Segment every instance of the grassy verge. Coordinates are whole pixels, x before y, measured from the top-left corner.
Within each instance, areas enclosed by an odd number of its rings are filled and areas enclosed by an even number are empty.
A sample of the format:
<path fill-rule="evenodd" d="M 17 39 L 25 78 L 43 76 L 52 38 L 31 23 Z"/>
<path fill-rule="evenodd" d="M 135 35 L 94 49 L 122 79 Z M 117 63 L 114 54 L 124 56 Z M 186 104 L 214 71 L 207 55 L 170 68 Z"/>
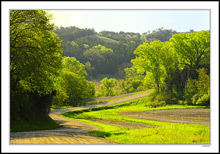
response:
<path fill-rule="evenodd" d="M 48 116 L 43 118 L 39 116 L 35 116 L 33 119 L 29 120 L 25 120 L 25 121 L 23 120 L 11 121 L 10 128 L 10 132 L 21 132 L 28 131 L 45 130 L 52 129 L 60 127 L 58 126 L 60 125 Z"/>
<path fill-rule="evenodd" d="M 73 108 L 73 106 L 54 106 L 54 105 L 50 108 L 51 110 L 51 111 L 55 109 L 60 109 L 69 108 Z"/>
<path fill-rule="evenodd" d="M 190 108 L 206 108 L 203 106 L 198 106 L 176 105 L 169 105 L 161 107 L 154 108 L 150 108 L 145 106 L 149 103 L 149 97 L 141 98 L 141 99 L 120 104 L 112 105 L 90 109 L 90 110 L 85 109 L 85 110 L 76 111 L 64 113 L 62 116 L 68 118 L 82 121 L 88 123 L 92 124 L 98 127 L 101 130 L 95 131 L 90 131 L 89 133 L 94 135 L 108 139 L 119 143 L 134 144 L 210 144 L 210 126 L 203 125 L 189 124 L 177 123 L 161 122 L 148 120 L 136 119 L 123 116 L 118 114 L 119 112 L 134 111 L 159 110 L 164 109 Z M 157 127 L 139 129 L 135 129 L 120 127 L 113 126 L 87 120 L 85 120 L 90 118 L 120 120 L 138 123 L 142 123 L 150 125 L 157 126 Z"/>

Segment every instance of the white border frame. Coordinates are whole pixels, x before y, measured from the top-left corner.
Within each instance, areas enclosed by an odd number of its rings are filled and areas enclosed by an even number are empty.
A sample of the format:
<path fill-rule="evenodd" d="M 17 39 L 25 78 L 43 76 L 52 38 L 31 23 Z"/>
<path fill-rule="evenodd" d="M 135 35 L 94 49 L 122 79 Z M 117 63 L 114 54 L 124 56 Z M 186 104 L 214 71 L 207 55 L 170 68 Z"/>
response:
<path fill-rule="evenodd" d="M 219 83 L 219 44 L 218 46 L 219 38 L 219 2 L 208 1 L 194 2 L 172 2 L 157 1 L 155 2 L 132 1 L 126 2 L 100 2 L 94 1 L 72 2 L 60 1 L 48 2 L 49 1 L 41 2 L 22 1 L 20 2 L 16 1 L 6 2 L 1 2 L 1 15 L 2 23 L 1 27 L 2 47 L 1 53 L 2 61 L 2 86 L 1 92 L 2 90 L 1 119 L 2 123 L 1 136 L 2 152 L 20 152 L 24 153 L 29 152 L 60 152 L 65 153 L 72 152 L 115 152 L 119 153 L 124 152 L 130 153 L 132 152 L 136 153 L 147 152 L 192 152 L 190 153 L 199 152 L 203 153 L 212 152 L 219 152 L 219 104 L 219 91 L 218 87 Z M 32 9 L 39 9 L 43 10 L 58 9 L 176 9 L 211 9 L 211 131 L 211 146 L 193 145 L 149 145 L 145 144 L 141 145 L 9 145 L 9 114 L 9 63 L 9 26 L 9 9 L 23 9 L 27 10 Z"/>

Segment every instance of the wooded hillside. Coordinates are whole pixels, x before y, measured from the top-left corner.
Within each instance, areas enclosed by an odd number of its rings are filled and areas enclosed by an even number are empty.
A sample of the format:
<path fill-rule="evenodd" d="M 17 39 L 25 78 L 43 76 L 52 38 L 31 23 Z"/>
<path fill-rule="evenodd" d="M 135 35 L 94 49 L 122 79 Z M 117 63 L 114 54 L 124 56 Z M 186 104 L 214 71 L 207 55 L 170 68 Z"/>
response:
<path fill-rule="evenodd" d="M 89 75 L 102 74 L 113 74 L 124 75 L 124 68 L 132 66 L 131 62 L 130 64 L 131 59 L 135 58 L 134 51 L 137 47 L 144 42 L 150 42 L 155 40 L 159 40 L 163 42 L 167 41 L 171 38 L 173 34 L 177 33 L 176 31 L 161 29 L 156 30 L 151 33 L 147 32 L 142 34 L 129 32 L 122 32 L 102 31 L 98 33 L 93 29 L 82 29 L 75 27 L 60 27 L 54 31 L 63 41 L 61 45 L 63 47 L 63 51 L 62 55 L 65 56 L 74 57 L 86 66 L 86 69 Z"/>

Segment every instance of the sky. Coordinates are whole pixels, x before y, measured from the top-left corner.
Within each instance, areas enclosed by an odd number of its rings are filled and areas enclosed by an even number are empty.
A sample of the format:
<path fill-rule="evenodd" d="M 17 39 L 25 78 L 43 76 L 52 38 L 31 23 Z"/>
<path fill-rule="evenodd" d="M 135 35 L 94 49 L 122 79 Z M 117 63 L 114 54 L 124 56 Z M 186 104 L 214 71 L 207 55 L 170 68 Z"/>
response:
<path fill-rule="evenodd" d="M 93 28 L 97 33 L 104 30 L 108 31 L 121 32 L 119 31 L 140 33 L 141 34 L 148 31 L 152 31 L 157 29 L 163 27 L 163 29 L 170 29 L 174 30 L 178 32 L 183 32 L 190 31 L 191 28 L 195 31 L 210 30 L 210 10 L 106 10 L 48 10 L 48 13 L 52 14 L 54 18 L 50 21 L 56 24 L 55 25 L 59 27 L 61 26 L 65 27 L 74 26 L 81 28 Z"/>

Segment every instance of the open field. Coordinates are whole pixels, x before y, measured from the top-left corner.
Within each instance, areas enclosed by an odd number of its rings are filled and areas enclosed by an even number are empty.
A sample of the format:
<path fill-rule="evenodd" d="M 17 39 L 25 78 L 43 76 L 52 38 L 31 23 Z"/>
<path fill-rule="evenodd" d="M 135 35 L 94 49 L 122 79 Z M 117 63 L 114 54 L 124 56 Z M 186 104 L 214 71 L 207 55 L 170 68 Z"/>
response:
<path fill-rule="evenodd" d="M 100 130 L 89 131 L 90 134 L 104 138 L 115 142 L 127 144 L 210 144 L 210 128 L 209 124 L 210 116 L 210 110 L 204 106 L 170 105 L 165 106 L 161 107 L 153 108 L 146 107 L 146 105 L 149 101 L 148 97 L 141 99 L 114 105 L 100 107 L 92 109 L 86 110 L 76 111 L 64 113 L 62 116 L 68 118 L 77 120 L 91 124 L 97 126 Z"/>

